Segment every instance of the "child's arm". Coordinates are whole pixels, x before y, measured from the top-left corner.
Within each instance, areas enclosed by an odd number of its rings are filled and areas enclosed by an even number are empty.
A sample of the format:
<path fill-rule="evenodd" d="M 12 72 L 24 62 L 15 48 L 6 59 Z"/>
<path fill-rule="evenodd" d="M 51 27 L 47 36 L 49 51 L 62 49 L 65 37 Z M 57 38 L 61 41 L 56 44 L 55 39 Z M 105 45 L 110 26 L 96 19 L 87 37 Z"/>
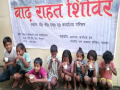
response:
<path fill-rule="evenodd" d="M 51 68 L 51 64 L 53 61 L 53 59 L 50 59 L 50 62 L 48 67 L 49 71 Z"/>
<path fill-rule="evenodd" d="M 42 78 L 44 79 L 37 79 L 36 77 L 32 79 L 31 79 L 33 83 L 36 82 L 44 83 L 48 82 L 48 79 L 46 75 L 45 77 Z"/>
<path fill-rule="evenodd" d="M 58 71 L 59 76 L 61 76 L 61 72 L 62 72 L 63 65 L 61 64 Z"/>
<path fill-rule="evenodd" d="M 117 76 L 117 73 L 116 68 L 112 68 L 110 65 L 110 69 L 115 76 Z"/>
<path fill-rule="evenodd" d="M 14 59 L 17 59 L 22 60 L 22 61 L 26 68 L 30 67 L 29 66 L 29 62 L 26 62 L 24 58 L 22 56 L 18 56 Z"/>
<path fill-rule="evenodd" d="M 81 67 L 82 69 L 82 74 L 85 74 L 85 66 L 82 65 Z"/>
<path fill-rule="evenodd" d="M 75 60 L 74 67 L 74 73 L 76 73 L 76 68 L 77 62 Z"/>
<path fill-rule="evenodd" d="M 27 78 L 29 78 L 30 74 L 26 73 L 25 76 Z"/>
<path fill-rule="evenodd" d="M 69 72 L 64 69 L 62 70 L 64 74 L 66 74 L 70 76 L 73 76 L 74 74 L 72 71 L 71 73 Z"/>

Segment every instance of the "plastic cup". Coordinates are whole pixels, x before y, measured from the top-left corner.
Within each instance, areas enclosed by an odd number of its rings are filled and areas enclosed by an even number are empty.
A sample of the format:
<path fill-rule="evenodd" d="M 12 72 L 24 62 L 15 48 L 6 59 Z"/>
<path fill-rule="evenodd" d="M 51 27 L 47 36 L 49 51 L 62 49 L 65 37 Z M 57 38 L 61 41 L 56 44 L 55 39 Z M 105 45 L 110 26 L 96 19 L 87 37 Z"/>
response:
<path fill-rule="evenodd" d="M 32 79 L 36 76 L 33 75 L 31 75 L 29 76 L 31 84 L 33 81 L 30 79 Z"/>
<path fill-rule="evenodd" d="M 8 57 L 5 57 L 5 62 L 8 62 Z"/>
<path fill-rule="evenodd" d="M 68 64 L 64 65 L 64 69 L 67 69 L 67 65 Z"/>
<path fill-rule="evenodd" d="M 77 62 L 77 67 L 80 67 L 78 60 Z"/>
<path fill-rule="evenodd" d="M 91 65 L 90 63 L 89 68 L 92 68 L 92 64 Z"/>

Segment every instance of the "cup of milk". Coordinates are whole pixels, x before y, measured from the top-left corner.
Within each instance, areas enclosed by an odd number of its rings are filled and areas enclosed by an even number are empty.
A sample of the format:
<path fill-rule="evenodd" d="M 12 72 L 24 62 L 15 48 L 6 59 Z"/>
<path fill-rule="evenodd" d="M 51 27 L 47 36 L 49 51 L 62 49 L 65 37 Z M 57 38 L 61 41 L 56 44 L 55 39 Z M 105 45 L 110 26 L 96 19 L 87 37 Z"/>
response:
<path fill-rule="evenodd" d="M 67 69 L 67 64 L 63 66 L 65 70 L 66 69 Z"/>
<path fill-rule="evenodd" d="M 78 60 L 77 62 L 77 67 L 80 67 Z"/>
<path fill-rule="evenodd" d="M 89 68 L 92 68 L 92 64 L 91 65 L 90 63 Z"/>
<path fill-rule="evenodd" d="M 8 62 L 8 57 L 5 57 L 5 62 Z"/>
<path fill-rule="evenodd" d="M 31 84 L 33 81 L 31 79 L 33 79 L 35 76 L 31 74 L 30 76 L 29 76 Z"/>

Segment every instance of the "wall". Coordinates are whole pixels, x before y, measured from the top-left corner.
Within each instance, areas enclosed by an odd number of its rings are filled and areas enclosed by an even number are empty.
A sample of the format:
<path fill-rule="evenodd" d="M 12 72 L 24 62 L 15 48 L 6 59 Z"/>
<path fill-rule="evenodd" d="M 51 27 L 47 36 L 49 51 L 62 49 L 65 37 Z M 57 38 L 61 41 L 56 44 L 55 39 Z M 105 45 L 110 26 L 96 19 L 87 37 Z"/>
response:
<path fill-rule="evenodd" d="M 4 47 L 2 41 L 5 36 L 10 36 L 12 39 L 12 32 L 10 19 L 9 10 L 8 0 L 0 0 L 0 50 L 1 48 L 0 53 L 0 66 L 2 66 L 5 64 L 2 62 L 3 56 Z M 120 18 L 119 16 L 118 25 L 117 36 L 116 45 L 116 49 L 115 58 L 114 60 L 118 74 L 117 76 L 113 76 L 113 81 L 115 86 L 120 86 L 120 67 L 119 63 L 120 65 L 120 59 L 119 61 L 120 57 L 120 38 L 119 40 L 120 36 Z M 31 57 L 32 62 L 32 66 L 33 66 L 33 62 L 34 58 L 39 57 L 41 57 L 43 60 L 44 61 L 43 66 L 44 67 L 46 68 L 46 61 L 47 57 L 50 53 L 50 51 L 49 50 L 33 49 L 27 49 L 27 53 L 28 51 Z M 99 65 L 99 63 L 102 59 L 101 55 L 100 57 L 99 55 L 98 58 L 97 62 Z M 73 58 L 75 61 L 76 55 L 75 53 L 72 53 Z M 58 54 L 60 56 L 62 55 L 62 51 L 59 51 Z M 120 12 L 119 15 L 120 17 Z M 87 60 L 86 58 L 84 59 Z M 84 55 L 86 56 L 86 54 Z"/>

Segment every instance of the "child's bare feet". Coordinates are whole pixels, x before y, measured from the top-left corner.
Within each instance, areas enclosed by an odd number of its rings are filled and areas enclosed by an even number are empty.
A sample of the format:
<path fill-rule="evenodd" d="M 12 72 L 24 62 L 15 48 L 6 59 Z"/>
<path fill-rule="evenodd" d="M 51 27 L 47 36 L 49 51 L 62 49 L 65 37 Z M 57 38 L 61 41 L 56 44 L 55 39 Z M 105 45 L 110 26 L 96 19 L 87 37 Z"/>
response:
<path fill-rule="evenodd" d="M 67 87 L 67 83 L 66 81 L 63 87 L 65 90 Z"/>
<path fill-rule="evenodd" d="M 21 85 L 18 87 L 21 88 L 23 87 L 25 81 L 23 80 L 22 79 Z"/>
<path fill-rule="evenodd" d="M 18 86 L 18 81 L 14 81 L 14 85 L 13 83 L 12 88 L 14 88 Z"/>
<path fill-rule="evenodd" d="M 59 86 L 59 82 L 57 81 L 55 88 L 58 88 Z"/>
<path fill-rule="evenodd" d="M 68 82 L 68 89 L 71 89 L 71 84 L 72 83 Z"/>
<path fill-rule="evenodd" d="M 39 85 L 38 88 L 37 86 L 35 90 L 40 90 L 40 89 Z M 45 90 L 44 88 L 43 90 Z"/>
<path fill-rule="evenodd" d="M 92 89 L 95 90 L 96 90 L 95 86 L 92 86 Z"/>
<path fill-rule="evenodd" d="M 85 90 L 89 90 L 89 86 L 86 86 Z"/>

